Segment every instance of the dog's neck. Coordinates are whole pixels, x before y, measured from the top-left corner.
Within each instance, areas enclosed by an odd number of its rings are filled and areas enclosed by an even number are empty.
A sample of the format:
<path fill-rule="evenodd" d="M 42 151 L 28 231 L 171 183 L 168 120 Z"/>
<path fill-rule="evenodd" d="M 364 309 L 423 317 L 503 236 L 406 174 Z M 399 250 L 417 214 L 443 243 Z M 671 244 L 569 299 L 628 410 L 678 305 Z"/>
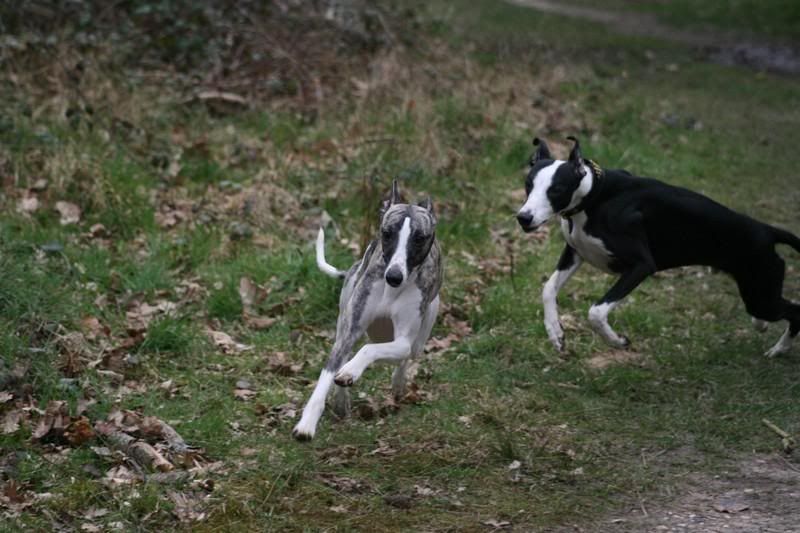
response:
<path fill-rule="evenodd" d="M 604 176 L 604 172 L 600 166 L 595 162 L 586 158 L 584 161 L 589 170 L 590 175 L 583 178 L 588 178 L 592 180 L 591 188 L 583 198 L 573 207 L 559 213 L 561 217 L 568 219 L 577 214 L 585 210 L 592 202 L 597 195 L 600 188 Z"/>

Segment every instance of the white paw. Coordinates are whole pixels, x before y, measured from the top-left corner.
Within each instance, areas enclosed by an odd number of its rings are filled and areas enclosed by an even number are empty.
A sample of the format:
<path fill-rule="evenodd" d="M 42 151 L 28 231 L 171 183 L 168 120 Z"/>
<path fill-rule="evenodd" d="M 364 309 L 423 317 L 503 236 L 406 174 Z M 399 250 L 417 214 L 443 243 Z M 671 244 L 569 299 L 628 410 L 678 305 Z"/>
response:
<path fill-rule="evenodd" d="M 789 347 L 783 346 L 780 342 L 764 353 L 765 357 L 771 358 L 785 353 L 789 351 Z"/>
<path fill-rule="evenodd" d="M 302 420 L 292 429 L 292 435 L 296 440 L 301 441 L 309 441 L 314 438 L 315 432 L 315 424 L 311 424 Z"/>
<path fill-rule="evenodd" d="M 763 332 L 767 331 L 768 327 L 768 322 L 754 318 L 752 320 L 753 325 L 758 332 Z"/>
<path fill-rule="evenodd" d="M 350 366 L 349 362 L 338 371 L 334 378 L 336 385 L 343 387 L 350 387 L 359 379 L 362 371 Z"/>
<path fill-rule="evenodd" d="M 561 324 L 557 319 L 552 321 L 545 321 L 545 326 L 549 340 L 553 344 L 557 351 L 562 352 L 564 349 L 564 341 L 565 343 L 564 333 Z"/>

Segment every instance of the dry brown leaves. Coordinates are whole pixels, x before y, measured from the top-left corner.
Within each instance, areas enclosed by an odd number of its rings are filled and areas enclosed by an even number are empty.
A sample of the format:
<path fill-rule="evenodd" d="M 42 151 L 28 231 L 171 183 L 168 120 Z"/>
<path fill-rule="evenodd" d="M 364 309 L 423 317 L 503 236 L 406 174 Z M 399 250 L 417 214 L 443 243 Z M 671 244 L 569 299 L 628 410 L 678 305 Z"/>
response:
<path fill-rule="evenodd" d="M 445 307 L 442 319 L 444 323 L 450 330 L 448 334 L 444 337 L 431 337 L 425 345 L 425 352 L 431 354 L 441 354 L 451 349 L 455 343 L 457 344 L 473 333 L 472 328 L 466 320 L 460 320 L 450 313 L 450 307 Z"/>
<path fill-rule="evenodd" d="M 279 351 L 267 356 L 266 361 L 267 369 L 274 374 L 285 376 L 291 376 L 300 373 L 306 365 L 306 361 L 296 363 L 288 359 L 286 352 Z"/>
<path fill-rule="evenodd" d="M 639 362 L 643 359 L 643 355 L 637 352 L 628 350 L 619 350 L 614 349 L 599 353 L 587 360 L 585 364 L 590 368 L 597 370 L 603 370 L 611 366 L 623 364 L 627 364 Z"/>
<path fill-rule="evenodd" d="M 236 341 L 227 333 L 207 328 L 206 332 L 217 347 L 221 349 L 226 354 L 236 354 L 253 349 L 253 346 L 240 343 Z"/>
<path fill-rule="evenodd" d="M 139 300 L 134 300 L 130 303 L 126 312 L 126 325 L 129 333 L 140 333 L 146 331 L 151 321 L 158 317 L 174 315 L 177 309 L 176 303 L 163 299 L 156 301 L 155 306 Z"/>
<path fill-rule="evenodd" d="M 256 310 L 256 306 L 262 302 L 269 294 L 269 290 L 257 285 L 249 277 L 241 277 L 239 285 L 239 293 L 243 309 L 243 321 L 250 327 L 258 330 L 267 328 L 271 326 L 278 320 L 274 317 L 260 316 Z"/>
<path fill-rule="evenodd" d="M 75 224 L 79 222 L 81 218 L 81 209 L 74 203 L 63 201 L 57 201 L 54 208 L 60 213 L 60 225 L 66 225 Z"/>

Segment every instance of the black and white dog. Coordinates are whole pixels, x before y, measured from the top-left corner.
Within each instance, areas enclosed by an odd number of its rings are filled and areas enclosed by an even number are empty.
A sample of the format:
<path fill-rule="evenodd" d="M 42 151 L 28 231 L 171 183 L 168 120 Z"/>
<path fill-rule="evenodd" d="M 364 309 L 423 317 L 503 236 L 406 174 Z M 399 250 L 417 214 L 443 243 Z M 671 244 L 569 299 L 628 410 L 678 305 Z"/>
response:
<path fill-rule="evenodd" d="M 317 264 L 323 272 L 333 277 L 344 278 L 344 285 L 341 292 L 335 342 L 328 361 L 293 433 L 298 440 L 313 439 L 318 421 L 324 409 L 327 393 L 334 382 L 337 386 L 334 407 L 338 414 L 345 416 L 349 413 L 349 398 L 348 389 L 372 362 L 383 360 L 394 361 L 398 365 L 392 376 L 392 392 L 397 400 L 405 394 L 407 362 L 422 352 L 438 313 L 439 303 L 438 293 L 443 279 L 443 270 L 439 245 L 435 238 L 436 218 L 429 198 L 417 205 L 401 203 L 397 182 L 393 181 L 390 200 L 384 206 L 381 217 L 380 235 L 370 243 L 361 259 L 345 273 L 326 263 L 324 252 L 324 233 L 320 228 L 316 244 Z M 348 359 L 358 341 L 366 333 L 372 342 L 361 347 L 352 359 Z"/>
<path fill-rule="evenodd" d="M 561 228 L 567 243 L 554 273 L 543 288 L 544 320 L 549 339 L 560 352 L 564 347 L 564 334 L 559 320 L 556 302 L 558 292 L 584 261 L 604 271 L 621 276 L 614 285 L 589 311 L 589 323 L 611 344 L 618 347 L 628 346 L 628 339 L 615 333 L 608 323 L 608 314 L 649 275 L 662 270 L 687 265 L 706 265 L 730 274 L 735 280 L 747 311 L 761 330 L 769 322 L 788 320 L 789 327 L 777 343 L 765 355 L 772 356 L 788 351 L 792 341 L 800 331 L 800 306 L 782 297 L 785 263 L 775 250 L 775 244 L 787 244 L 800 252 L 800 238 L 786 231 L 760 222 L 731 210 L 700 194 L 652 179 L 633 176 L 624 170 L 603 170 L 592 161 L 583 159 L 578 139 L 567 137 L 575 143 L 567 161 L 554 160 L 545 142 L 533 139 L 537 150 L 530 162 L 531 167 L 525 182 L 527 200 L 516 216 L 524 231 L 531 232 L 557 214 L 561 216 Z"/>

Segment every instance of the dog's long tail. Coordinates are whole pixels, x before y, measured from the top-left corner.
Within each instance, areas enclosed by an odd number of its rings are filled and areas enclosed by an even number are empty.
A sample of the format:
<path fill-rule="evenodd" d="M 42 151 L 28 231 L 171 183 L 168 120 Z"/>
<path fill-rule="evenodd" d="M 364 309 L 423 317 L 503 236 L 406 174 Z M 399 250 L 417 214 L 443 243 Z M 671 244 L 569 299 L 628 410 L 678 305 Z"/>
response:
<path fill-rule="evenodd" d="M 800 238 L 793 234 L 788 231 L 778 228 L 772 227 L 775 238 L 776 243 L 780 243 L 789 245 L 797 251 L 800 252 Z"/>
<path fill-rule="evenodd" d="M 347 272 L 337 269 L 328 263 L 325 258 L 324 242 L 325 238 L 323 229 L 320 227 L 316 241 L 316 261 L 319 268 L 322 272 L 331 277 L 338 278 L 344 278 Z"/>

